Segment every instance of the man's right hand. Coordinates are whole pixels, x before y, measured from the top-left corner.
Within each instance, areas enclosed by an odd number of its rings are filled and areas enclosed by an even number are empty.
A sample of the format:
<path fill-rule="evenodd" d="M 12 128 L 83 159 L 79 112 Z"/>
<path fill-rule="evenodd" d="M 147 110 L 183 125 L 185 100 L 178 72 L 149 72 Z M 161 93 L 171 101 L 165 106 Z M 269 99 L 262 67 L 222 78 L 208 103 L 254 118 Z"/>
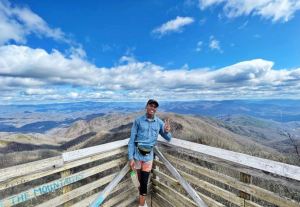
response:
<path fill-rule="evenodd" d="M 130 160 L 129 163 L 131 170 L 135 170 L 135 164 L 134 160 Z"/>

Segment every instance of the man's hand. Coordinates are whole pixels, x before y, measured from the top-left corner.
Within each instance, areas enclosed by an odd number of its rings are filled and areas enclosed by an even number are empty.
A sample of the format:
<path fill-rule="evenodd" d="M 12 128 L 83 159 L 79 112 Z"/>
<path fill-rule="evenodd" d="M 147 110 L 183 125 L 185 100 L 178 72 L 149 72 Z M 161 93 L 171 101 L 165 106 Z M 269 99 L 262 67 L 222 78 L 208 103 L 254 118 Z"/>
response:
<path fill-rule="evenodd" d="M 170 122 L 168 118 L 165 120 L 164 127 L 164 131 L 168 133 L 168 131 L 169 133 L 171 129 L 170 125 Z"/>
<path fill-rule="evenodd" d="M 129 163 L 131 170 L 135 170 L 135 163 L 133 159 L 129 161 Z"/>

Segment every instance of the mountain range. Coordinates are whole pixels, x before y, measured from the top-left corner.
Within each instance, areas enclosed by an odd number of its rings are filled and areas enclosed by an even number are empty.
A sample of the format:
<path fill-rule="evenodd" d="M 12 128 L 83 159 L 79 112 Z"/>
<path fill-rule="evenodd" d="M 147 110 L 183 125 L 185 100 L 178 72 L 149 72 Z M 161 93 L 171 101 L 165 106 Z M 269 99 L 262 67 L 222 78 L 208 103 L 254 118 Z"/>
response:
<path fill-rule="evenodd" d="M 89 120 L 102 115 L 110 113 L 130 113 L 143 110 L 145 106 L 145 102 L 79 102 L 77 103 L 62 103 L 52 104 L 30 105 L 4 105 L 0 106 L 0 132 L 9 132 L 30 133 L 32 132 L 43 133 L 54 128 L 64 126 L 69 126 L 73 123 L 79 120 Z M 300 100 L 230 100 L 226 101 L 161 101 L 159 111 L 172 112 L 182 114 L 186 114 L 206 116 L 220 118 L 238 114 L 271 120 L 283 123 L 295 121 L 300 121 Z"/>
<path fill-rule="evenodd" d="M 280 128 L 280 123 L 272 121 L 273 126 L 269 126 L 270 121 L 244 116 L 232 116 L 222 120 L 214 118 L 195 115 L 186 115 L 171 113 L 161 112 L 157 115 L 163 119 L 170 118 L 171 120 L 172 133 L 174 137 L 221 148 L 293 164 L 299 164 L 299 156 L 296 151 L 295 144 L 299 147 L 300 141 L 299 137 L 292 137 L 294 144 L 287 135 L 285 129 Z M 133 119 L 145 113 L 142 111 L 131 113 L 113 113 L 104 115 L 88 120 L 78 120 L 68 126 L 54 128 L 46 133 L 22 133 L 0 132 L 0 161 L 1 167 L 18 164 L 60 154 L 65 151 L 74 150 L 101 144 L 113 141 L 124 139 L 129 137 Z"/>
<path fill-rule="evenodd" d="M 164 118 L 168 117 L 171 119 L 172 131 L 174 137 L 191 141 L 271 159 L 299 165 L 300 137 L 300 121 L 297 117 L 300 113 L 300 101 L 290 100 L 284 101 L 280 100 L 252 101 L 237 100 L 235 101 L 216 101 L 160 102 L 158 115 Z M 144 113 L 144 102 L 82 102 L 78 103 L 66 103 L 42 105 L 24 105 L 0 106 L 1 115 L 0 120 L 0 166 L 3 167 L 22 163 L 52 156 L 58 155 L 67 150 L 73 150 L 127 138 L 130 136 L 130 131 L 133 120 Z"/>

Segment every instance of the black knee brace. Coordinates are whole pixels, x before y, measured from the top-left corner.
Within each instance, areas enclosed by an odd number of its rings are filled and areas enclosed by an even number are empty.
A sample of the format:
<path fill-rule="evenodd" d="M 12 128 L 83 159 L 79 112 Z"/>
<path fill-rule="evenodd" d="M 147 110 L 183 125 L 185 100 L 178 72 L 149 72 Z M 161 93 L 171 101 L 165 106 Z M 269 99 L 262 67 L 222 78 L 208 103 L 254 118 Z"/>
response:
<path fill-rule="evenodd" d="M 150 172 L 141 171 L 140 187 L 140 195 L 147 195 L 147 186 L 150 173 Z"/>

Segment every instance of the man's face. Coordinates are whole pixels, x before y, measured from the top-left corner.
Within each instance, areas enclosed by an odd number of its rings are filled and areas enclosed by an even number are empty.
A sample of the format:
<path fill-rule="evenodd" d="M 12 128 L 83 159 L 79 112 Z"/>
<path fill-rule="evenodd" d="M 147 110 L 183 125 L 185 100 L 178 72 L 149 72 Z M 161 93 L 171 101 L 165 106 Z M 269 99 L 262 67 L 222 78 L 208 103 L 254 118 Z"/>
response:
<path fill-rule="evenodd" d="M 146 107 L 146 113 L 149 115 L 154 116 L 154 115 L 156 112 L 157 108 L 155 104 L 148 104 Z"/>

